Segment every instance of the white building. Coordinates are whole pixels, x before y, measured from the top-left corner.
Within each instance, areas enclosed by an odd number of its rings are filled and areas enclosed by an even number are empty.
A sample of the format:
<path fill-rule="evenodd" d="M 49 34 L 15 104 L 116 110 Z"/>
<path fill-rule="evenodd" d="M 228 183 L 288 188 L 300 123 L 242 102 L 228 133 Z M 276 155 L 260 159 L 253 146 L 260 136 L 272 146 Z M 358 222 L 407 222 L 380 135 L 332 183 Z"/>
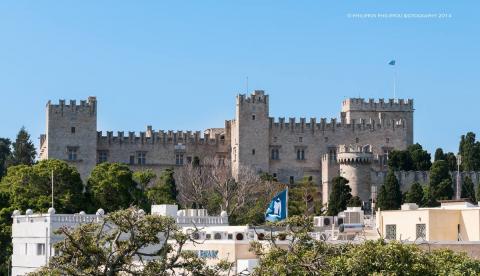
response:
<path fill-rule="evenodd" d="M 32 210 L 28 210 L 22 215 L 20 211 L 16 210 L 12 216 L 13 220 L 12 229 L 12 244 L 13 248 L 12 259 L 12 276 L 23 275 L 32 272 L 48 263 L 49 258 L 55 254 L 53 245 L 64 238 L 53 233 L 62 226 L 75 227 L 82 223 L 98 222 L 101 221 L 104 215 L 104 211 L 100 209 L 93 215 L 88 215 L 83 212 L 76 214 L 56 214 L 54 209 L 50 208 L 46 214 L 34 214 Z M 221 216 L 208 216 L 206 210 L 202 209 L 197 209 L 178 210 L 178 205 L 152 205 L 152 214 L 162 215 L 174 217 L 180 226 L 185 227 L 196 225 L 197 227 L 222 226 L 228 226 L 228 217 L 226 213 L 222 212 Z"/>
<path fill-rule="evenodd" d="M 29 208 L 23 216 L 19 211 L 14 211 L 13 215 L 12 234 L 12 244 L 13 248 L 12 259 L 12 276 L 23 275 L 27 273 L 32 272 L 38 268 L 48 263 L 49 257 L 55 254 L 53 246 L 56 242 L 61 241 L 62 237 L 53 233 L 62 226 L 74 227 L 81 223 L 95 222 L 101 220 L 104 213 L 100 208 L 95 215 L 88 215 L 83 212 L 76 214 L 56 214 L 54 209 L 50 208 L 46 214 L 34 214 Z"/>

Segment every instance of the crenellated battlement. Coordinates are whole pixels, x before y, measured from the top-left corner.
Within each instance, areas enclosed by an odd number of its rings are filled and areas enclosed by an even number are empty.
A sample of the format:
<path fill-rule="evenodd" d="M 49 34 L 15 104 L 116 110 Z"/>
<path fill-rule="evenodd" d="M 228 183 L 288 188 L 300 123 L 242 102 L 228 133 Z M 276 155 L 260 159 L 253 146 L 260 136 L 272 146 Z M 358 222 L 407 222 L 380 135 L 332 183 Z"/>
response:
<path fill-rule="evenodd" d="M 91 96 L 86 100 L 81 100 L 78 105 L 76 100 L 70 100 L 68 105 L 64 99 L 59 100 L 59 104 L 52 104 L 51 101 L 48 101 L 46 106 L 49 111 L 51 112 L 60 113 L 62 114 L 66 112 L 83 112 L 87 111 L 91 115 L 95 115 L 97 110 L 97 102 L 96 97 Z"/>
<path fill-rule="evenodd" d="M 370 145 L 358 146 L 360 145 L 339 145 L 337 152 L 337 162 L 341 164 L 355 164 L 359 163 L 364 164 L 371 163 L 373 159 L 372 149 Z"/>
<path fill-rule="evenodd" d="M 341 128 L 355 130 L 355 131 L 366 130 L 372 131 L 376 129 L 387 128 L 398 128 L 402 129 L 406 128 L 406 122 L 404 119 L 378 120 L 371 118 L 368 120 L 361 119 L 357 122 L 353 120 L 352 123 L 346 123 L 343 117 L 339 122 L 335 117 L 327 121 L 327 118 L 321 118 L 318 123 L 316 118 L 310 118 L 307 122 L 306 118 L 300 118 L 298 122 L 296 118 L 289 118 L 287 122 L 284 117 L 275 118 L 270 116 L 269 121 L 269 129 L 297 131 L 334 131 Z"/>
<path fill-rule="evenodd" d="M 381 99 L 375 100 L 371 98 L 367 101 L 363 98 L 347 98 L 342 103 L 342 112 L 355 111 L 409 111 L 407 112 L 413 111 L 413 99 L 387 99 L 389 100 Z"/>
<path fill-rule="evenodd" d="M 205 145 L 211 145 L 224 144 L 226 139 L 226 135 L 219 132 L 214 134 L 206 133 L 202 135 L 202 131 L 174 131 L 170 130 L 166 131 L 162 130 L 156 131 L 151 128 L 151 126 L 147 126 L 147 132 L 136 132 L 130 131 L 126 132 L 122 131 L 117 131 L 114 135 L 114 131 L 107 131 L 105 134 L 101 131 L 97 131 L 97 137 L 100 142 L 111 144 L 175 144 L 173 145 L 182 144 Z"/>
<path fill-rule="evenodd" d="M 237 95 L 237 102 L 238 104 L 249 103 L 255 103 L 268 105 L 268 98 L 269 96 L 265 94 L 264 90 L 254 90 L 254 91 L 251 95 L 241 94 Z"/>

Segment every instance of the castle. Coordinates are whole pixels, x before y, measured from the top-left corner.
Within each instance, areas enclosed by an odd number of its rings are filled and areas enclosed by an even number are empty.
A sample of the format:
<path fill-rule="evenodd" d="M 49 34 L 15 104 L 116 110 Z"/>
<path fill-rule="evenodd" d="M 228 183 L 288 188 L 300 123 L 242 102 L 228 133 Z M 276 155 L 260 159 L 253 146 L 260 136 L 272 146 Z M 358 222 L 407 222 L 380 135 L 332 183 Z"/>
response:
<path fill-rule="evenodd" d="M 382 179 L 378 175 L 385 171 L 388 153 L 395 149 L 403 150 L 413 143 L 413 100 L 366 100 L 358 98 L 350 98 L 343 101 L 340 114 L 340 120 L 333 118 L 328 121 L 323 118 L 318 121 L 314 118 L 308 119 L 283 118 L 273 119 L 269 113 L 269 96 L 263 90 L 256 90 L 250 95 L 237 95 L 236 100 L 235 119 L 226 120 L 223 128 L 208 128 L 202 133 L 198 131 L 157 131 L 148 125 L 145 132 L 108 132 L 97 131 L 97 101 L 95 97 L 89 97 L 87 101 L 70 101 L 68 105 L 63 99 L 57 104 L 53 104 L 49 101 L 46 106 L 46 134 L 40 136 L 40 159 L 52 158 L 64 160 L 77 167 L 83 179 L 87 179 L 95 165 L 102 162 L 115 162 L 126 163 L 134 170 L 149 168 L 158 172 L 169 167 L 179 167 L 192 161 L 194 157 L 205 158 L 214 158 L 230 162 L 234 175 L 241 166 L 249 166 L 260 172 L 267 172 L 282 182 L 293 183 L 309 176 L 322 187 L 323 201 L 327 201 L 332 178 L 339 175 L 346 177 L 350 182 L 353 194 L 366 201 L 372 198 L 372 186 Z"/>

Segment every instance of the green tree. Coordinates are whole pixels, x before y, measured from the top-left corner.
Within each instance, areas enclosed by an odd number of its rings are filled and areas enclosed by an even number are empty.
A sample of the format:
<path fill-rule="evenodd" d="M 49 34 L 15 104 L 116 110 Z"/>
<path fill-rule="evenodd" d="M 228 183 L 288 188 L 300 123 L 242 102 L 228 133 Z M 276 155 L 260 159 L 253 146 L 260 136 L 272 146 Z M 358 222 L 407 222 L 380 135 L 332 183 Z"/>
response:
<path fill-rule="evenodd" d="M 425 149 L 424 151 L 422 147 L 420 144 L 416 143 L 417 144 L 411 145 L 407 148 L 407 150 L 410 154 L 411 158 L 413 162 L 413 166 L 414 170 L 419 171 L 424 171 L 429 170 L 432 164 L 431 161 L 431 156 Z"/>
<path fill-rule="evenodd" d="M 11 153 L 11 141 L 7 138 L 0 138 L 0 180 L 5 175 L 7 167 L 7 160 L 9 160 Z"/>
<path fill-rule="evenodd" d="M 467 199 L 472 203 L 477 203 L 475 193 L 474 185 L 470 177 L 466 176 L 464 180 L 463 181 L 461 188 L 461 198 L 463 198 Z"/>
<path fill-rule="evenodd" d="M 132 176 L 132 172 L 127 165 L 116 163 L 108 163 L 104 162 L 97 165 L 92 171 L 87 183 L 87 191 L 92 200 L 92 204 L 96 208 L 102 208 L 107 212 L 127 208 L 132 205 L 139 205 L 143 200 L 141 197 L 141 190 L 133 180 Z"/>
<path fill-rule="evenodd" d="M 339 176 L 332 179 L 332 190 L 329 197 L 328 208 L 327 213 L 331 216 L 337 215 L 340 212 L 346 210 L 347 205 L 348 201 L 352 198 L 350 185 L 348 185 L 349 181 L 342 177 Z"/>
<path fill-rule="evenodd" d="M 443 160 L 438 161 L 434 162 L 430 170 L 430 176 L 429 191 L 431 194 L 431 199 L 435 200 L 444 199 L 451 199 L 453 195 L 454 191 L 453 190 L 452 181 L 447 162 Z M 428 204 L 431 205 L 435 203 L 431 202 Z"/>
<path fill-rule="evenodd" d="M 387 242 L 381 239 L 375 241 L 369 240 L 356 244 L 351 243 L 345 244 L 333 244 L 315 239 L 309 234 L 313 229 L 312 220 L 308 217 L 289 217 L 287 221 L 271 224 L 272 229 L 286 229 L 282 232 L 274 232 L 270 235 L 265 235 L 266 242 L 260 242 L 256 241 L 251 244 L 251 250 L 259 256 L 259 263 L 255 268 L 252 275 L 380 275 L 480 275 L 480 261 L 470 258 L 464 253 L 455 253 L 450 250 L 431 250 L 426 251 L 414 244 L 405 244 L 397 241 Z M 285 236 L 289 237 L 287 244 L 280 245 L 277 241 Z"/>
<path fill-rule="evenodd" d="M 8 194 L 10 205 L 20 210 L 31 209 L 42 212 L 46 212 L 51 205 L 51 193 L 52 173 L 53 171 L 54 195 L 54 206 L 57 212 L 72 213 L 77 212 L 86 207 L 83 191 L 83 185 L 78 172 L 75 167 L 69 165 L 65 162 L 60 160 L 51 159 L 47 160 L 43 160 L 32 166 L 23 165 L 13 166 L 9 168 L 6 176 L 2 179 L 0 191 Z"/>
<path fill-rule="evenodd" d="M 362 207 L 362 202 L 360 198 L 361 197 L 355 196 L 354 196 L 348 201 L 347 206 L 348 207 Z"/>
<path fill-rule="evenodd" d="M 35 162 L 36 151 L 33 143 L 30 139 L 30 135 L 23 126 L 18 133 L 15 141 L 12 146 L 13 146 L 13 151 L 11 157 L 11 161 L 10 161 L 12 165 L 21 165 L 19 164 L 27 165 L 31 165 Z"/>
<path fill-rule="evenodd" d="M 155 204 L 172 204 L 176 203 L 177 192 L 174 175 L 174 169 L 165 169 L 162 173 L 159 180 L 153 185 L 146 190 L 146 194 L 148 199 L 150 203 Z"/>
<path fill-rule="evenodd" d="M 424 191 L 422 186 L 420 183 L 416 182 L 414 182 L 410 188 L 406 196 L 406 200 L 405 201 L 409 203 L 415 203 L 419 206 L 423 206 L 424 195 Z"/>
<path fill-rule="evenodd" d="M 318 186 L 314 183 L 312 177 L 304 177 L 301 182 L 298 183 L 289 189 L 289 215 L 312 215 L 314 214 L 319 215 L 321 212 L 322 204 L 320 199 L 320 195 L 318 190 Z"/>
<path fill-rule="evenodd" d="M 476 136 L 473 132 L 469 132 L 465 135 L 462 135 L 459 147 L 459 153 L 462 157 L 461 167 L 463 171 L 476 171 L 480 170 L 480 142 L 476 141 Z"/>
<path fill-rule="evenodd" d="M 400 170 L 405 171 L 409 171 L 414 170 L 414 167 L 412 158 L 409 151 L 402 151 L 394 150 L 389 154 L 388 159 L 388 167 L 393 170 L 398 171 Z"/>
<path fill-rule="evenodd" d="M 51 173 L 54 172 L 54 206 L 58 213 L 74 213 L 83 210 L 87 207 L 83 192 L 83 186 L 80 176 L 75 167 L 69 165 L 64 161 L 50 159 L 41 161 L 33 166 L 21 165 L 9 167 L 7 173 L 0 183 L 0 249 L 0 275 L 5 275 L 8 268 L 8 260 L 11 254 L 11 237 L 12 213 L 15 209 L 20 210 L 32 209 L 36 211 L 45 213 L 51 205 Z"/>
<path fill-rule="evenodd" d="M 147 215 L 134 207 L 108 214 L 100 223 L 95 222 L 83 224 L 76 228 L 62 227 L 55 233 L 62 236 L 66 239 L 56 244 L 55 248 L 62 253 L 51 258 L 47 266 L 30 275 L 127 275 L 173 275 L 180 270 L 189 275 L 226 275 L 232 268 L 232 264 L 223 259 L 217 266 L 208 266 L 205 259 L 200 258 L 196 252 L 189 250 L 182 250 L 186 244 L 192 244 L 199 243 L 192 237 L 200 231 L 196 228 L 187 233 L 182 231 L 172 218 L 163 216 Z M 161 249 L 150 252 L 146 251 L 145 247 L 157 246 Z"/>
<path fill-rule="evenodd" d="M 444 153 L 442 148 L 437 148 L 434 155 L 434 161 L 443 160 L 445 160 L 446 156 Z"/>
<path fill-rule="evenodd" d="M 381 186 L 380 191 L 377 198 L 377 207 L 383 210 L 395 210 L 400 209 L 402 201 L 402 194 L 399 183 L 395 175 L 393 170 L 389 170 L 389 171 L 385 180 L 384 185 Z"/>

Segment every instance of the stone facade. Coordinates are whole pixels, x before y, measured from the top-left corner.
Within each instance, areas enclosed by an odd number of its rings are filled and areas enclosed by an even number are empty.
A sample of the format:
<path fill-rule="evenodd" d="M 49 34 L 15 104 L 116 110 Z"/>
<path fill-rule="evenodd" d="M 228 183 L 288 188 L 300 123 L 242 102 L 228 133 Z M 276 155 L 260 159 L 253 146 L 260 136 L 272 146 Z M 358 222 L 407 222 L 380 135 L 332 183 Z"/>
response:
<path fill-rule="evenodd" d="M 46 134 L 41 136 L 41 159 L 53 158 L 65 160 L 76 166 L 85 180 L 95 165 L 102 161 L 128 163 L 133 170 L 149 168 L 159 172 L 168 167 L 177 167 L 189 162 L 196 156 L 202 159 L 207 157 L 230 160 L 234 175 L 240 166 L 250 166 L 261 172 L 268 172 L 282 182 L 289 183 L 299 181 L 306 176 L 311 176 L 315 182 L 322 186 L 324 202 L 328 195 L 331 179 L 343 172 L 351 178 L 351 185 L 361 185 L 361 199 L 369 200 L 369 187 L 376 182 L 375 174 L 384 170 L 388 152 L 394 149 L 403 150 L 413 143 L 413 100 L 367 100 L 356 98 L 350 98 L 343 101 L 339 120 L 316 119 L 272 118 L 269 113 L 269 96 L 261 90 L 256 90 L 250 95 L 237 95 L 235 119 L 226 120 L 223 128 L 210 128 L 205 130 L 203 135 L 198 131 L 155 131 L 150 125 L 145 132 L 118 132 L 114 135 L 113 131 L 97 131 L 96 125 L 97 103 L 95 97 L 89 97 L 88 101 L 81 101 L 79 106 L 74 100 L 67 105 L 63 99 L 57 104 L 47 103 L 47 117 Z M 368 163 L 362 163 L 361 168 L 337 161 L 337 153 L 342 144 L 362 148 L 368 147 Z M 372 179 L 364 177 L 370 172 Z"/>

